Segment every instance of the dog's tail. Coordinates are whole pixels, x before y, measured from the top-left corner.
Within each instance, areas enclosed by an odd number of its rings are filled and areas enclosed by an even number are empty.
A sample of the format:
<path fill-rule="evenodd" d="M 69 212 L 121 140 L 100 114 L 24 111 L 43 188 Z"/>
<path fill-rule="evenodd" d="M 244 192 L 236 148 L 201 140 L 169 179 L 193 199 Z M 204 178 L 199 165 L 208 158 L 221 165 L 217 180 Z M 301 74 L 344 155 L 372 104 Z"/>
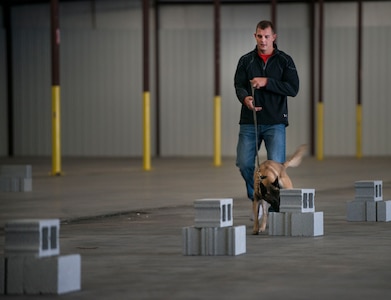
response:
<path fill-rule="evenodd" d="M 307 149 L 307 145 L 306 144 L 302 144 L 289 159 L 283 164 L 285 168 L 290 167 L 296 167 L 300 164 L 305 153 Z"/>

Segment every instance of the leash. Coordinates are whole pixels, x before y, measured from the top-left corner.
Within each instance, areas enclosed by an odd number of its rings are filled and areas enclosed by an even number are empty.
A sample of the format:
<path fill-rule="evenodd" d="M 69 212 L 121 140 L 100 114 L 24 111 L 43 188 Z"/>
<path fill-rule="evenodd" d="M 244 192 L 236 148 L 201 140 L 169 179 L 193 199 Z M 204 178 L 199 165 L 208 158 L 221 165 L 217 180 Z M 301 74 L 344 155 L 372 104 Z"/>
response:
<path fill-rule="evenodd" d="M 253 115 L 255 130 L 255 141 L 256 159 L 258 169 L 260 165 L 259 161 L 258 148 L 258 142 L 257 125 L 257 121 L 255 105 L 255 90 L 251 83 L 252 94 L 253 100 Z"/>

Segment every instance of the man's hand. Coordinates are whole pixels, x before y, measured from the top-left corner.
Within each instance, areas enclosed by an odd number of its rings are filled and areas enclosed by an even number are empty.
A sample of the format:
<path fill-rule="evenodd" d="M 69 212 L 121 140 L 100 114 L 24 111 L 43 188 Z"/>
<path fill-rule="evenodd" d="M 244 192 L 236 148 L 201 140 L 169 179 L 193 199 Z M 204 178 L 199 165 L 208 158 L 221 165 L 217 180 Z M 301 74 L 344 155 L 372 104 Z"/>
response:
<path fill-rule="evenodd" d="M 262 110 L 262 107 L 256 107 L 253 105 L 254 101 L 253 97 L 252 96 L 248 96 L 244 99 L 243 103 L 248 109 L 258 111 Z"/>
<path fill-rule="evenodd" d="M 267 77 L 255 77 L 251 80 L 250 81 L 253 88 L 258 89 L 263 87 L 266 86 L 267 82 Z"/>

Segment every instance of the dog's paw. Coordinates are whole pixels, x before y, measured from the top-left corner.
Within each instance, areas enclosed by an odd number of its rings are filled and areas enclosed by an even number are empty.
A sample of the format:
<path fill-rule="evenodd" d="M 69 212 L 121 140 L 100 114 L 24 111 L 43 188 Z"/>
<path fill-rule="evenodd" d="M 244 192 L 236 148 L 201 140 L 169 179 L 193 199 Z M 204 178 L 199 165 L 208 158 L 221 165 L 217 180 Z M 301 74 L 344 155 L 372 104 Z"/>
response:
<path fill-rule="evenodd" d="M 252 235 L 258 235 L 260 233 L 258 231 L 254 231 L 253 230 Z"/>

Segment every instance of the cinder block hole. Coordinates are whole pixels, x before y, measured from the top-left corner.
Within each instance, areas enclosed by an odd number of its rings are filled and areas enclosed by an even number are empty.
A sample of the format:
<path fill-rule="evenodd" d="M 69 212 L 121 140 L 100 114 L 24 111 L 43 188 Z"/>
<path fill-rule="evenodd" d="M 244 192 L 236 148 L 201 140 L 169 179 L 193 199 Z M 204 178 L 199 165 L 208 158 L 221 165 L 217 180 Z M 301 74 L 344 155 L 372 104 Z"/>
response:
<path fill-rule="evenodd" d="M 309 193 L 309 208 L 312 208 L 310 209 L 314 208 L 314 195 L 313 193 Z"/>
<path fill-rule="evenodd" d="M 50 231 L 50 245 L 51 249 L 57 249 L 57 227 L 55 226 L 51 226 Z"/>
<path fill-rule="evenodd" d="M 308 206 L 308 195 L 306 192 L 303 196 L 303 208 L 307 208 Z"/>
<path fill-rule="evenodd" d="M 49 248 L 49 228 L 47 227 L 42 227 L 42 231 L 41 235 L 42 241 L 42 250 L 48 250 Z"/>
<path fill-rule="evenodd" d="M 226 205 L 222 205 L 222 221 L 225 222 L 226 220 Z"/>
<path fill-rule="evenodd" d="M 232 212 L 231 204 L 228 204 L 228 213 L 227 211 L 228 217 L 228 221 L 231 221 L 232 219 L 231 211 Z"/>
<path fill-rule="evenodd" d="M 303 208 L 305 209 L 310 208 L 310 209 L 314 208 L 314 197 L 313 193 L 306 193 L 304 194 L 303 195 Z"/>
<path fill-rule="evenodd" d="M 375 185 L 375 192 L 376 196 L 375 194 L 376 197 L 381 197 L 381 192 L 382 188 L 381 190 L 381 185 Z"/>

